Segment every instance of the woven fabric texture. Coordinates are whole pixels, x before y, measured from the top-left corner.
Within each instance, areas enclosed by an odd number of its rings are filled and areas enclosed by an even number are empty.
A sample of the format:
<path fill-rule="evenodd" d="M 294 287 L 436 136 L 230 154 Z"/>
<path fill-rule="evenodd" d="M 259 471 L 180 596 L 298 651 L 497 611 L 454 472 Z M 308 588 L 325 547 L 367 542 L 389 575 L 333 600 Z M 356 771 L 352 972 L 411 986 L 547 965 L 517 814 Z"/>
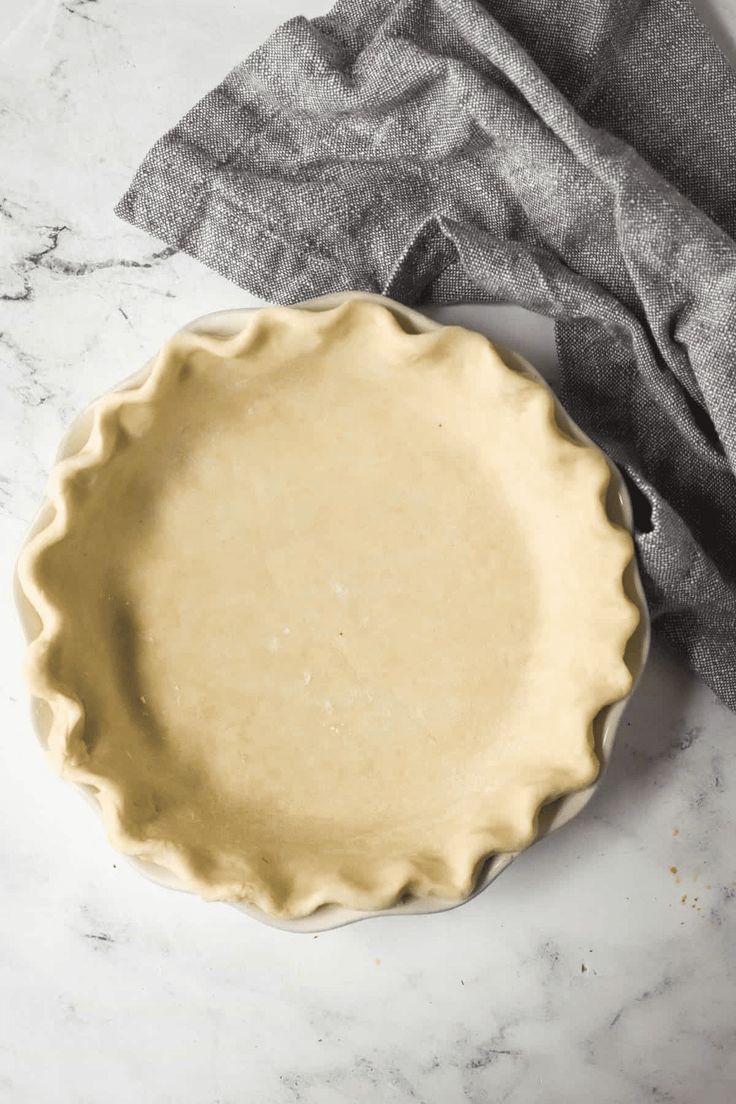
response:
<path fill-rule="evenodd" d="M 410 303 L 488 301 L 513 302 L 555 318 L 561 373 L 558 394 L 571 414 L 623 469 L 633 494 L 638 554 L 655 628 L 733 709 L 736 705 L 736 76 L 686 0 L 341 0 L 326 17 L 295 18 L 280 28 L 152 148 L 117 208 L 120 216 L 199 259 L 263 299 L 288 303 L 334 290 L 366 289 Z"/>

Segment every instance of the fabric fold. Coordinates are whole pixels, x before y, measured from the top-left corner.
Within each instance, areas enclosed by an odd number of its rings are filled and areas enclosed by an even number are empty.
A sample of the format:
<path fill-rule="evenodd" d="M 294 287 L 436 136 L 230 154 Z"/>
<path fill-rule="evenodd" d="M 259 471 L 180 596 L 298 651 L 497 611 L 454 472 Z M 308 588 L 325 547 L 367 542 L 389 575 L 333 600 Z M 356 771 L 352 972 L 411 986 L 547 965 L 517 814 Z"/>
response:
<path fill-rule="evenodd" d="M 732 708 L 736 708 L 736 378 L 736 76 L 685 0 L 572 0 L 562 8 L 553 0 L 390 0 L 341 0 L 328 15 L 311 21 L 297 17 L 280 28 L 153 147 L 116 210 L 125 219 L 191 254 L 264 299 L 287 302 L 345 288 L 381 292 L 406 302 L 506 301 L 555 318 L 560 366 L 560 396 L 573 417 L 620 464 L 640 499 L 637 547 L 656 629 Z"/>

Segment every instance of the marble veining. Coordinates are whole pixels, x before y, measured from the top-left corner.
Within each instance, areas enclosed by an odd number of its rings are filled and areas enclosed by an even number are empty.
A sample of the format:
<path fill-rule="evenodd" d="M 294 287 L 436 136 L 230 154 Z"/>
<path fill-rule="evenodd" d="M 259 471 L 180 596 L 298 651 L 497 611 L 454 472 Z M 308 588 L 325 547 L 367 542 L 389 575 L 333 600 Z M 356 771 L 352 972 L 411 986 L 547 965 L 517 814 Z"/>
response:
<path fill-rule="evenodd" d="M 0 1101 L 15 1104 L 174 1102 L 178 1104 L 374 1104 L 380 1102 L 439 1104 L 640 1104 L 730 1104 L 736 1097 L 736 862 L 736 718 L 658 649 L 627 713 L 605 783 L 580 818 L 531 850 L 476 900 L 450 913 L 423 918 L 379 919 L 316 937 L 291 935 L 258 925 L 227 906 L 212 906 L 149 884 L 107 846 L 93 812 L 49 771 L 34 741 L 20 669 L 22 646 L 9 583 L 18 546 L 35 513 L 61 432 L 82 406 L 138 368 L 168 334 L 196 315 L 255 301 L 197 263 L 117 221 L 111 210 L 149 144 L 281 20 L 326 9 L 322 0 L 275 0 L 270 6 L 167 0 L 8 0 L 0 9 L 0 560 L 3 579 L 0 616 L 0 877 Z M 513 344 L 521 314 L 513 309 L 437 310 Z M 554 370 L 549 324 L 525 315 L 520 349 L 543 368 Z M 736 19 L 725 1 L 707 13 L 729 46 Z"/>

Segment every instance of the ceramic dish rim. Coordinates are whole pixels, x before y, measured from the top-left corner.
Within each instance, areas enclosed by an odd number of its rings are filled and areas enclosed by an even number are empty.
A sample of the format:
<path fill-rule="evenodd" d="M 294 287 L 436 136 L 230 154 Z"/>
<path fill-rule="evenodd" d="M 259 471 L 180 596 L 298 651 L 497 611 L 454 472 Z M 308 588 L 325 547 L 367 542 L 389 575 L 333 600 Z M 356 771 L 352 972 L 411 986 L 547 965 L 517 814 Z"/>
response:
<path fill-rule="evenodd" d="M 645 666 L 649 648 L 650 627 L 647 607 L 634 555 L 625 576 L 625 591 L 639 611 L 639 623 L 627 647 L 626 660 L 633 677 L 631 691 L 624 697 L 602 709 L 594 721 L 596 749 L 601 768 L 593 784 L 562 797 L 540 809 L 540 828 L 535 843 L 573 819 L 588 804 L 602 779 L 611 756 L 618 724 Z M 338 905 L 325 905 L 309 916 L 291 919 L 270 916 L 256 906 L 242 902 L 228 902 L 233 907 L 270 926 L 289 931 L 319 933 L 362 920 L 390 915 L 423 915 L 455 909 L 484 891 L 522 852 L 492 854 L 484 863 L 471 894 L 456 901 L 431 897 L 410 897 L 384 909 L 351 909 Z M 323 311 L 355 299 L 381 303 L 416 332 L 429 332 L 446 326 L 389 298 L 365 292 L 340 292 L 292 304 L 292 308 Z M 245 306 L 209 313 L 186 324 L 178 331 L 225 337 L 242 329 L 244 318 L 263 307 Z M 602 452 L 611 473 L 608 507 L 612 521 L 632 531 L 632 512 L 626 485 L 617 467 Z M 55 462 L 77 451 L 95 401 L 76 416 L 62 437 Z M 174 874 L 147 860 L 125 856 L 143 875 L 164 887 L 192 893 Z M 15 594 L 27 642 L 35 636 L 33 621 L 35 610 L 25 594 L 16 569 Z M 542 375 L 522 356 L 500 344 L 495 346 L 508 366 L 531 376 L 553 394 Z M 555 398 L 558 422 L 563 431 L 582 444 L 600 450 L 570 418 Z M 32 698 L 32 714 L 35 732 L 42 746 L 46 747 L 49 727 L 47 712 L 40 709 L 39 699 Z M 20 552 L 48 522 L 49 501 L 45 497 Z M 139 383 L 150 370 L 150 362 L 111 390 L 121 391 Z M 92 787 L 76 782 L 72 783 L 100 813 L 100 809 Z"/>

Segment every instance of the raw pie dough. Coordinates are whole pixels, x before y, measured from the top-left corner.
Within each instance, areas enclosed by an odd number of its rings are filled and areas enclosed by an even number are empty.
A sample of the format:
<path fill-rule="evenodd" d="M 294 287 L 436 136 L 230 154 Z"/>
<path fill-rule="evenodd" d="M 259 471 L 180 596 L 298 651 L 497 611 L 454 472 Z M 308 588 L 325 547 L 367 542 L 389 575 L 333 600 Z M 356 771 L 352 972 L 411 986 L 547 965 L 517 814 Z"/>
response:
<path fill-rule="evenodd" d="M 272 915 L 300 917 L 329 902 L 356 908 L 387 907 L 408 892 L 454 899 L 470 893 L 482 857 L 529 844 L 540 804 L 592 782 L 597 771 L 590 724 L 602 706 L 627 694 L 632 678 L 622 656 L 638 617 L 621 584 L 633 551 L 630 536 L 609 522 L 603 503 L 611 472 L 600 452 L 570 441 L 555 423 L 555 403 L 546 387 L 507 367 L 485 337 L 454 327 L 408 334 L 388 308 L 354 300 L 329 311 L 265 308 L 231 341 L 181 333 L 166 345 L 142 383 L 99 400 L 88 443 L 55 470 L 49 494 L 54 518 L 29 544 L 20 566 L 21 585 L 43 623 L 27 663 L 33 692 L 53 713 L 49 752 L 63 776 L 95 787 L 112 843 L 122 851 L 154 861 L 208 898 L 249 901 Z"/>

